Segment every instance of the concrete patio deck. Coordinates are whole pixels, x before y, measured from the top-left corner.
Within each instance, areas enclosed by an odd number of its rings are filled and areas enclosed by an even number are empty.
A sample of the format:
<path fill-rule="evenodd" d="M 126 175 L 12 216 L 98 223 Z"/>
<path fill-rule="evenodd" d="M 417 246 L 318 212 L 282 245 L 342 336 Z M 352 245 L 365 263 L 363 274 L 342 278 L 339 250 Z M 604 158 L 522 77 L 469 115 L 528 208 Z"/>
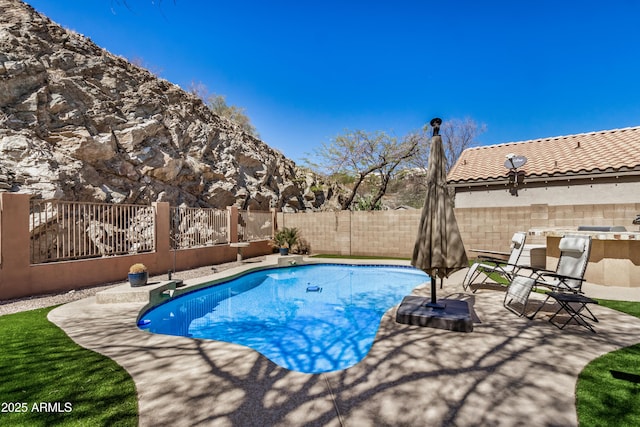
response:
<path fill-rule="evenodd" d="M 363 361 L 346 370 L 323 374 L 304 374 L 283 369 L 249 348 L 222 342 L 150 334 L 136 328 L 136 318 L 144 303 L 97 304 L 95 297 L 63 305 L 50 312 L 49 318 L 79 344 L 114 359 L 132 375 L 138 391 L 140 422 L 142 426 L 184 426 L 201 425 L 224 426 L 465 426 L 576 426 L 575 388 L 578 375 L 587 363 L 605 353 L 640 342 L 640 320 L 600 306 L 590 306 L 600 321 L 596 325 L 597 335 L 573 324 L 560 331 L 547 321 L 544 313 L 534 320 L 519 318 L 502 307 L 503 291 L 480 290 L 475 294 L 462 293 L 463 270 L 446 279 L 444 289 L 438 289 L 438 298 L 458 298 L 467 300 L 480 320 L 469 334 L 395 323 L 395 307 L 385 314 L 373 346 Z M 429 289 L 422 285 L 413 292 L 427 297 Z"/>

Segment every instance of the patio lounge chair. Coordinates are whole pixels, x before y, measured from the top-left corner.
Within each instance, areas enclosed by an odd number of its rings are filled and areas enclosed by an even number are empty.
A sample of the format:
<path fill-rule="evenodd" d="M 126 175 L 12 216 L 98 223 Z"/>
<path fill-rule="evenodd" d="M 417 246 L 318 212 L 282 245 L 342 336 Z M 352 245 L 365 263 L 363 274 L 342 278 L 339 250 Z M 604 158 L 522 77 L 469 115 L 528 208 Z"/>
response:
<path fill-rule="evenodd" d="M 469 269 L 463 281 L 463 287 L 465 291 L 472 285 L 480 285 L 485 283 L 489 278 L 489 274 L 494 273 L 500 275 L 510 282 L 514 278 L 516 271 L 521 267 L 517 264 L 523 251 L 526 238 L 526 233 L 522 232 L 516 232 L 511 239 L 511 252 L 507 261 L 493 257 L 484 255 L 478 256 L 477 260 Z M 484 276 L 480 282 L 475 281 L 482 275 Z M 477 291 L 477 287 L 473 291 Z"/>
<path fill-rule="evenodd" d="M 542 269 L 531 269 L 534 271 L 536 280 L 536 287 L 545 287 L 555 292 L 569 292 L 580 293 L 590 254 L 591 248 L 591 236 L 585 235 L 565 235 L 559 242 L 560 255 L 555 272 Z"/>
<path fill-rule="evenodd" d="M 572 293 L 577 294 L 582 292 L 581 290 L 589 258 L 591 246 L 591 237 L 584 235 L 565 235 L 559 242 L 560 255 L 557 266 L 555 271 L 525 267 L 524 269 L 532 271 L 528 278 L 518 274 L 513 278 L 504 299 L 504 306 L 519 315 L 524 315 L 530 293 L 534 288 L 543 287 L 551 291 L 532 315 L 527 317 L 532 318 L 538 313 L 554 293 Z M 513 302 L 523 306 L 520 312 L 514 310 Z"/>
<path fill-rule="evenodd" d="M 559 242 L 560 255 L 555 272 L 547 270 L 533 269 L 535 281 L 535 287 L 541 287 L 549 289 L 552 292 L 569 292 L 577 294 L 582 292 L 582 285 L 584 281 L 584 276 L 588 264 L 591 248 L 591 236 L 583 235 L 565 235 Z M 551 296 L 549 294 L 533 315 L 537 314 Z"/>
<path fill-rule="evenodd" d="M 512 280 L 507 289 L 503 303 L 504 307 L 516 314 L 520 316 L 524 316 L 526 311 L 528 301 L 531 291 L 535 284 L 535 279 L 530 277 L 520 276 L 515 276 Z"/>

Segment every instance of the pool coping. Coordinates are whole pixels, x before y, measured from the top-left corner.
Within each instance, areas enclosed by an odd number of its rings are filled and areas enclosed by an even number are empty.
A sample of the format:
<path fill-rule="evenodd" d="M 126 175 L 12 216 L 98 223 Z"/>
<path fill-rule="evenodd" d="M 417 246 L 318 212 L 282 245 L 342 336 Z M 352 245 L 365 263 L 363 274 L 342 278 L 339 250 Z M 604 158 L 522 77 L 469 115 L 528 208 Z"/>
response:
<path fill-rule="evenodd" d="M 113 304 L 133 302 L 143 302 L 147 304 L 146 309 L 165 302 L 169 299 L 207 287 L 226 282 L 242 275 L 261 270 L 284 267 L 320 264 L 367 265 L 393 265 L 410 267 L 409 260 L 391 260 L 387 263 L 380 260 L 372 260 L 321 258 L 312 258 L 299 255 L 267 255 L 263 261 L 246 263 L 223 271 L 183 281 L 171 280 L 151 282 L 144 286 L 133 287 L 127 282 L 96 293 L 96 301 L 101 304 Z"/>
<path fill-rule="evenodd" d="M 112 358 L 130 373 L 138 389 L 140 425 L 262 425 L 266 426 L 339 425 L 470 425 L 577 425 L 575 410 L 575 383 L 582 368 L 599 355 L 640 342 L 640 320 L 597 305 L 593 310 L 600 320 L 596 335 L 575 326 L 560 331 L 542 317 L 531 320 L 515 317 L 502 307 L 503 292 L 484 290 L 471 294 L 462 293 L 463 270 L 446 279 L 440 297 L 467 299 L 481 319 L 470 334 L 398 324 L 394 321 L 395 307 L 385 314 L 371 350 L 360 363 L 342 371 L 320 374 L 303 374 L 281 368 L 251 349 L 234 344 L 152 334 L 137 329 L 135 321 L 145 302 L 98 304 L 94 297 L 64 305 L 53 310 L 48 317 L 78 343 Z M 331 259 L 331 263 L 358 264 L 381 264 L 380 260 Z M 428 295 L 428 288 L 419 285 L 413 292 L 417 295 Z M 408 261 L 385 261 L 386 265 L 408 265 Z M 327 263 L 327 259 L 312 258 L 313 262 Z M 226 270 L 226 276 L 240 270 Z M 256 268 L 254 264 L 238 268 Z"/>

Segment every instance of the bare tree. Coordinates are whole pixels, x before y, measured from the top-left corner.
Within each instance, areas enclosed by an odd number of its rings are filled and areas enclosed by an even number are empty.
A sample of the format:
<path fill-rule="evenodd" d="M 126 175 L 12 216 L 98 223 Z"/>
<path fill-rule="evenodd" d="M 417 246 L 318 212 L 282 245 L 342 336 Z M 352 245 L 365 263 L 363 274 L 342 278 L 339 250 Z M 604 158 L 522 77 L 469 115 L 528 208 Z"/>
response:
<path fill-rule="evenodd" d="M 464 150 L 477 144 L 477 137 L 486 131 L 486 125 L 477 123 L 472 119 L 467 117 L 463 119 L 454 118 L 443 122 L 440 129 L 441 134 L 445 151 L 446 161 L 446 167 L 447 173 L 451 168 Z"/>
<path fill-rule="evenodd" d="M 486 131 L 486 125 L 477 123 L 472 119 L 467 117 L 463 119 L 454 118 L 443 122 L 440 128 L 440 134 L 442 138 L 446 157 L 446 169 L 447 173 L 455 163 L 463 151 L 478 144 L 477 137 Z M 411 166 L 416 169 L 426 171 L 428 167 L 429 163 L 430 136 L 431 130 L 429 125 L 425 125 L 421 132 L 415 134 L 421 136 L 421 140 L 418 151 L 411 161 Z"/>
<path fill-rule="evenodd" d="M 380 184 L 378 190 L 371 203 L 372 210 L 381 200 L 387 190 L 389 182 L 397 168 L 401 165 L 406 163 L 413 157 L 419 153 L 421 144 L 423 141 L 423 135 L 417 133 L 415 134 L 410 134 L 399 144 L 391 148 L 388 163 L 379 168 L 378 172 L 380 179 Z"/>
<path fill-rule="evenodd" d="M 339 175 L 353 178 L 353 185 L 349 194 L 341 203 L 341 208 L 345 210 L 350 208 L 361 185 L 370 175 L 377 174 L 379 178 L 378 189 L 370 206 L 375 206 L 380 199 L 385 194 L 390 177 L 397 167 L 415 154 L 419 142 L 412 138 L 406 138 L 401 141 L 381 131 L 370 133 L 360 130 L 347 132 L 334 138 L 329 144 L 325 143 L 315 152 L 319 162 L 306 161 L 312 169 L 321 170 L 330 175 Z"/>

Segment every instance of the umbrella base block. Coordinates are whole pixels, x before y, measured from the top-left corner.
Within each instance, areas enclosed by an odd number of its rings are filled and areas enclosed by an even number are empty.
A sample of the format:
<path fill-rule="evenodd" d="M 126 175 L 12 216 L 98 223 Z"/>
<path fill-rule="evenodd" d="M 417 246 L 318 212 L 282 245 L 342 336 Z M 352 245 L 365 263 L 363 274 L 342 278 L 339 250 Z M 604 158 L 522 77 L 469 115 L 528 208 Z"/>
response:
<path fill-rule="evenodd" d="M 447 305 L 443 304 L 430 302 L 425 304 L 426 307 L 436 309 L 445 309 Z"/>
<path fill-rule="evenodd" d="M 441 308 L 432 307 L 430 298 L 414 296 L 406 296 L 401 303 L 396 312 L 396 322 L 404 324 L 442 329 L 460 332 L 473 332 L 473 323 L 467 302 L 458 300 L 448 299 L 437 300 L 437 306 L 445 306 Z"/>

